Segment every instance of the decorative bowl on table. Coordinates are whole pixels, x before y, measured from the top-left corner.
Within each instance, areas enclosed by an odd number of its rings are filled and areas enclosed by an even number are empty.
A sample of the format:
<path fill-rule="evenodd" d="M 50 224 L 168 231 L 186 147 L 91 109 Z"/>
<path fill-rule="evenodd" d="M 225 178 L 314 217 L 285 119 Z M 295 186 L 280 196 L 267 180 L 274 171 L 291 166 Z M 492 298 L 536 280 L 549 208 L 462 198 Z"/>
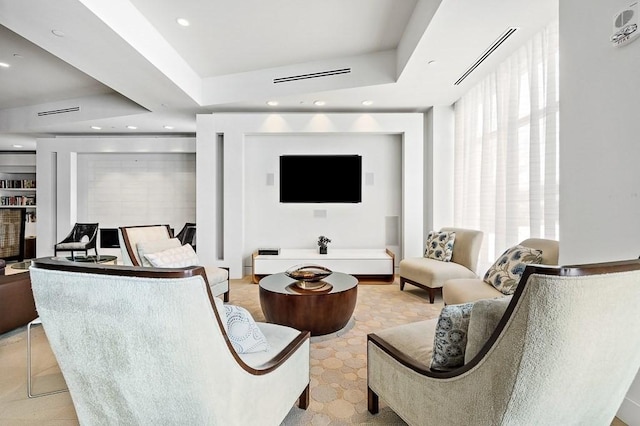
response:
<path fill-rule="evenodd" d="M 331 270 L 325 267 L 318 265 L 297 265 L 290 268 L 285 271 L 285 275 L 293 279 L 297 280 L 296 285 L 305 289 L 310 289 L 322 287 L 326 284 L 322 280 L 333 273 Z"/>

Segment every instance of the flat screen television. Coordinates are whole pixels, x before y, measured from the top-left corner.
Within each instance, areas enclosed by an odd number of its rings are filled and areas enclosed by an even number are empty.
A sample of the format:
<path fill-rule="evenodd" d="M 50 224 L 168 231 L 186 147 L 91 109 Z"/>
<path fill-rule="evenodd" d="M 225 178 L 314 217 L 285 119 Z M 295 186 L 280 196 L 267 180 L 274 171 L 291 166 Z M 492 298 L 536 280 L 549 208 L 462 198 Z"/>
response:
<path fill-rule="evenodd" d="M 362 157 L 358 155 L 281 155 L 280 160 L 280 203 L 360 203 L 362 199 Z"/>

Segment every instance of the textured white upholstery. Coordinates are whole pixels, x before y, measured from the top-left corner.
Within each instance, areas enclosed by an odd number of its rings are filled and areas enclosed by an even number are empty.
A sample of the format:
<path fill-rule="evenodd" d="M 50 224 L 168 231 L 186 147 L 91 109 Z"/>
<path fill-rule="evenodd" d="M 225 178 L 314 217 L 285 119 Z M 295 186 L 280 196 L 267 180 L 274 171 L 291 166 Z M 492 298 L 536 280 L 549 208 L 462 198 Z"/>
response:
<path fill-rule="evenodd" d="M 265 325 L 266 334 L 271 341 L 271 350 L 241 360 L 229 344 L 212 296 L 205 282 L 202 267 L 192 267 L 175 269 L 139 268 L 100 265 L 74 266 L 75 272 L 67 271 L 69 263 L 38 258 L 30 270 L 36 306 L 49 341 L 69 389 L 80 424 L 167 425 L 279 425 L 300 396 L 308 398 L 309 370 L 309 334 L 273 324 Z M 293 342 L 285 356 L 281 350 Z M 47 269 L 53 266 L 63 270 Z"/>
<path fill-rule="evenodd" d="M 426 360 L 412 360 L 412 349 L 405 346 L 414 340 L 413 346 L 425 344 L 400 328 L 369 335 L 367 368 L 369 392 L 369 411 L 377 413 L 379 397 L 410 425 L 549 425 L 580 424 L 609 425 L 614 417 L 640 366 L 640 315 L 635 314 L 640 303 L 640 259 L 631 261 L 570 267 L 528 266 L 503 318 L 477 357 L 458 369 L 447 373 L 429 371 Z M 395 348 L 390 341 L 405 342 Z M 404 359 L 397 352 L 407 355 Z"/>

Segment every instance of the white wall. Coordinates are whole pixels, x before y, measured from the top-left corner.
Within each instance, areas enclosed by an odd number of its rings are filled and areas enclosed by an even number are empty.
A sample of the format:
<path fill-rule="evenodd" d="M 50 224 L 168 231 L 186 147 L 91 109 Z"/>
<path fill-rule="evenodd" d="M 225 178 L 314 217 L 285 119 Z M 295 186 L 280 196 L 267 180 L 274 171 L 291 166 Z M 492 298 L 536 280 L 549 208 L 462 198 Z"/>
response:
<path fill-rule="evenodd" d="M 640 251 L 640 140 L 640 41 L 616 48 L 609 43 L 614 15 L 631 4 L 630 0 L 617 0 L 586 3 L 580 0 L 564 0 L 560 2 L 560 195 L 560 263 L 567 264 L 638 258 Z M 640 425 L 640 377 L 637 376 L 618 414 L 618 418 L 631 425 Z"/>
<path fill-rule="evenodd" d="M 243 257 L 246 272 L 251 265 L 251 253 L 260 247 L 315 248 L 318 236 L 324 235 L 332 239 L 329 248 L 389 248 L 399 258 L 399 238 L 392 239 L 400 233 L 401 197 L 401 135 L 372 134 L 292 135 L 248 135 L 245 140 L 244 199 L 245 213 L 244 228 L 245 232 Z M 362 156 L 362 202 L 345 204 L 328 203 L 324 204 L 284 204 L 279 202 L 279 156 L 283 154 L 357 154 Z M 332 173 L 332 170 L 301 170 L 300 175 L 308 173 Z M 387 229 L 387 221 L 397 224 L 396 229 Z M 273 183 L 267 184 L 267 175 L 271 176 Z"/>
<path fill-rule="evenodd" d="M 129 166 L 122 162 L 116 168 L 123 174 L 114 181 L 114 190 L 101 193 L 106 197 L 113 197 L 112 204 L 127 208 L 120 202 L 131 194 L 131 186 L 137 183 L 145 186 L 144 194 L 135 190 L 136 196 L 144 197 L 150 205 L 166 205 L 161 187 L 166 186 L 166 179 L 182 180 L 186 191 L 184 199 L 180 196 L 185 205 L 190 204 L 183 212 L 174 207 L 179 204 L 169 199 L 166 204 L 171 212 L 162 222 L 176 220 L 169 225 L 179 228 L 187 221 L 193 221 L 194 214 L 193 195 L 194 171 L 184 173 L 185 169 L 193 168 L 193 157 L 195 150 L 195 139 L 187 137 L 84 137 L 39 138 L 37 143 L 36 164 L 38 212 L 37 227 L 37 256 L 53 256 L 53 245 L 66 236 L 75 222 L 100 222 L 101 227 L 113 227 L 137 224 L 118 222 L 123 220 L 147 223 L 161 218 L 151 214 L 145 209 L 132 216 L 123 216 L 112 209 L 98 220 L 94 220 L 91 211 L 96 212 L 90 201 L 89 188 L 98 189 L 89 181 L 96 176 L 94 167 L 105 164 L 95 161 L 103 155 L 114 160 L 119 154 L 126 155 L 129 159 L 148 162 L 140 170 L 145 176 L 136 177 Z M 149 178 L 149 173 L 156 173 L 158 187 L 154 188 Z M 98 249 L 104 254 L 119 255 L 119 251 L 112 249 Z M 166 175 L 160 178 L 157 173 L 161 168 Z M 177 166 L 175 162 L 176 156 L 180 159 Z M 126 182 L 129 177 L 133 182 Z"/>
<path fill-rule="evenodd" d="M 426 115 L 425 131 L 427 142 L 427 148 L 425 152 L 425 211 L 426 215 L 425 222 L 425 230 L 436 230 L 446 226 L 456 226 L 453 221 L 454 213 L 454 152 L 455 114 L 453 105 L 449 106 L 433 106 Z"/>
<path fill-rule="evenodd" d="M 100 227 L 109 228 L 124 226 L 152 224 L 169 224 L 179 231 L 185 222 L 195 222 L 195 153 L 121 153 L 117 154 L 102 153 L 98 154 L 78 154 L 78 222 L 100 222 Z"/>
<path fill-rule="evenodd" d="M 294 136 L 300 139 L 316 138 L 320 135 L 344 138 L 355 134 L 360 142 L 370 134 L 374 140 L 396 140 L 400 144 L 401 184 L 397 190 L 401 193 L 400 218 L 401 251 L 404 256 L 421 255 L 424 242 L 423 219 L 423 114 L 242 114 L 226 114 L 198 115 L 196 143 L 197 153 L 197 190 L 198 256 L 204 263 L 230 267 L 231 278 L 239 278 L 246 273 L 243 267 L 252 251 L 264 242 L 252 240 L 246 226 L 255 226 L 247 205 L 247 192 L 253 190 L 247 179 L 253 179 L 252 172 L 247 172 L 248 168 L 254 167 L 257 160 L 248 161 L 255 153 L 250 153 L 259 137 L 270 135 Z M 356 241 L 356 235 L 370 243 L 370 248 L 380 248 L 381 231 L 368 229 L 370 221 L 380 223 L 379 216 L 396 214 L 397 207 L 391 205 L 384 213 L 366 214 L 359 221 L 351 222 L 350 241 Z M 294 245 L 314 247 L 317 231 L 308 234 L 307 228 L 317 222 L 311 217 L 304 227 L 301 223 L 278 230 L 297 236 Z M 322 232 L 339 242 L 344 223 Z M 346 150 L 362 149 L 362 143 L 350 142 L 340 148 Z M 343 208 L 355 206 L 334 206 L 326 211 L 330 217 Z M 392 174 L 397 162 L 391 157 L 388 163 Z M 378 180 L 376 176 L 384 174 L 381 168 L 374 171 L 374 182 Z M 283 240 L 283 243 L 294 244 L 294 240 Z M 366 234 L 372 232 L 377 236 L 372 238 Z M 270 223 L 264 221 L 262 226 L 269 227 Z"/>
<path fill-rule="evenodd" d="M 88 153 L 78 154 L 77 181 L 77 222 L 89 223 L 96 222 L 100 224 L 100 228 L 117 228 L 121 226 L 127 226 L 151 224 L 169 224 L 177 233 L 186 222 L 194 222 L 196 202 L 195 197 L 195 153 Z M 119 250 L 102 248 L 98 237 L 98 253 L 120 255 Z"/>

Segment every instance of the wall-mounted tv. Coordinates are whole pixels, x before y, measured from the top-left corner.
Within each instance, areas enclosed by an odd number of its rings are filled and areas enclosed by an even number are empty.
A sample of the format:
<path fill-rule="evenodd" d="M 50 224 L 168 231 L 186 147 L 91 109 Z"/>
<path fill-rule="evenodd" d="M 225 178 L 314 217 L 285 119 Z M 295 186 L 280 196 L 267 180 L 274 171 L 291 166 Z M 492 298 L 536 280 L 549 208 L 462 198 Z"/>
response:
<path fill-rule="evenodd" d="M 280 203 L 360 203 L 362 199 L 362 157 L 358 155 L 281 155 L 280 160 Z"/>

